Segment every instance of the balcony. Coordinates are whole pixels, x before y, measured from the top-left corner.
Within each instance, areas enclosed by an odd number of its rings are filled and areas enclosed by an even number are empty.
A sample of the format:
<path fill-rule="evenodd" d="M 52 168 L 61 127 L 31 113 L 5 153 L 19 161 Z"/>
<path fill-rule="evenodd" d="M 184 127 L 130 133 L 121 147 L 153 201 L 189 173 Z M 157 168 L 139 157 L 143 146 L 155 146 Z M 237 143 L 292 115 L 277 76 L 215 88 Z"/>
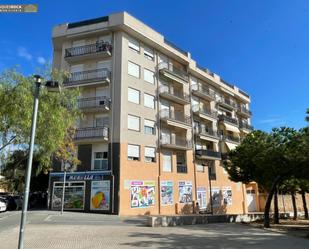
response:
<path fill-rule="evenodd" d="M 177 173 L 187 173 L 187 166 L 185 165 L 177 165 Z"/>
<path fill-rule="evenodd" d="M 239 106 L 237 110 L 237 112 L 238 114 L 247 118 L 251 117 L 252 113 L 252 112 L 245 107 L 243 106 Z"/>
<path fill-rule="evenodd" d="M 240 138 L 235 136 L 229 135 L 225 135 L 227 136 L 221 136 L 221 140 L 228 142 L 230 142 L 238 144 L 240 143 Z"/>
<path fill-rule="evenodd" d="M 182 105 L 185 105 L 190 103 L 190 99 L 189 95 L 178 90 L 172 89 L 166 86 L 161 86 L 159 89 L 159 93 L 161 97 L 172 101 Z"/>
<path fill-rule="evenodd" d="M 219 137 L 216 131 L 213 130 L 205 127 L 200 126 L 196 129 L 195 130 L 195 134 L 198 135 L 199 135 L 200 139 L 213 141 L 216 142 L 219 140 Z"/>
<path fill-rule="evenodd" d="M 239 124 L 239 128 L 245 130 L 250 131 L 251 132 L 254 128 L 254 127 L 245 122 L 241 121 Z"/>
<path fill-rule="evenodd" d="M 208 87 L 204 86 L 201 84 L 197 84 L 192 86 L 192 93 L 197 96 L 206 100 L 210 101 L 214 101 L 215 99 L 215 93 L 211 91 L 210 90 Z"/>
<path fill-rule="evenodd" d="M 110 109 L 110 99 L 104 96 L 100 97 L 94 97 L 82 98 L 78 99 L 78 108 L 84 111 L 85 112 L 100 112 L 109 111 Z"/>
<path fill-rule="evenodd" d="M 160 144 L 163 148 L 181 150 L 188 150 L 192 149 L 192 145 L 191 141 L 184 139 L 186 138 L 181 137 L 163 136 L 161 136 L 160 140 Z"/>
<path fill-rule="evenodd" d="M 238 120 L 234 118 L 227 116 L 223 115 L 219 115 L 219 117 L 218 115 L 219 121 L 225 122 L 235 126 L 238 126 Z"/>
<path fill-rule="evenodd" d="M 174 66 L 173 65 L 173 64 L 165 62 L 161 62 L 158 66 L 158 69 L 161 75 L 169 79 L 170 80 L 183 84 L 187 84 L 189 80 L 187 72 Z"/>
<path fill-rule="evenodd" d="M 98 69 L 71 73 L 70 77 L 65 80 L 64 82 L 64 86 L 66 87 L 70 87 L 94 85 L 103 84 L 108 85 L 110 82 L 110 71 L 105 68 L 101 68 L 103 69 Z"/>
<path fill-rule="evenodd" d="M 106 58 L 111 56 L 112 46 L 111 44 L 104 42 L 98 42 L 94 44 L 93 44 L 75 47 L 69 48 L 65 50 L 65 57 L 66 61 L 70 62 L 74 62 L 80 60 L 84 60 L 89 58 L 93 59 Z"/>
<path fill-rule="evenodd" d="M 221 160 L 221 154 L 222 153 L 211 150 L 203 149 L 199 149 L 195 151 L 196 157 L 198 157 L 200 159 L 212 159 Z"/>
<path fill-rule="evenodd" d="M 88 127 L 86 128 L 78 128 L 76 129 L 75 138 L 76 141 L 80 141 L 87 142 L 96 140 L 101 141 L 108 141 L 109 135 L 109 131 L 108 127 Z"/>
<path fill-rule="evenodd" d="M 237 108 L 237 106 L 235 102 L 229 99 L 225 98 L 221 98 L 218 102 L 218 104 L 230 110 L 238 109 Z"/>
<path fill-rule="evenodd" d="M 161 120 L 166 122 L 168 125 L 184 129 L 189 129 L 191 126 L 191 120 L 190 116 L 186 115 L 183 114 L 183 112 L 177 111 L 165 110 L 165 109 L 160 111 L 160 116 Z"/>
<path fill-rule="evenodd" d="M 203 108 L 198 105 L 194 105 L 193 107 L 192 105 L 192 109 L 193 113 L 197 115 L 201 118 L 212 121 L 217 121 L 217 112 L 209 109 L 207 108 Z"/>

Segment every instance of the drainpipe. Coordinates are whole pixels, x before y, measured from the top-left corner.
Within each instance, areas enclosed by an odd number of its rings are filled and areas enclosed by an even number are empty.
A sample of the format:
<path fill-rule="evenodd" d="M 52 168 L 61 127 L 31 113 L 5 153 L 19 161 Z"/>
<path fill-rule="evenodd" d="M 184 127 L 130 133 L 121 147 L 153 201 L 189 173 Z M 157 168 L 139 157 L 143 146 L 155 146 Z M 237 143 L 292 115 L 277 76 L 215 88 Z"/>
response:
<path fill-rule="evenodd" d="M 158 136 L 158 142 L 157 146 L 158 150 L 158 213 L 161 214 L 161 188 L 160 184 L 161 174 L 161 152 L 160 141 L 161 131 L 160 112 L 160 106 L 159 87 L 159 57 L 157 52 L 155 50 L 154 53 L 156 54 L 156 58 L 157 75 L 156 79 L 157 85 L 157 125 L 158 133 L 157 138 Z"/>

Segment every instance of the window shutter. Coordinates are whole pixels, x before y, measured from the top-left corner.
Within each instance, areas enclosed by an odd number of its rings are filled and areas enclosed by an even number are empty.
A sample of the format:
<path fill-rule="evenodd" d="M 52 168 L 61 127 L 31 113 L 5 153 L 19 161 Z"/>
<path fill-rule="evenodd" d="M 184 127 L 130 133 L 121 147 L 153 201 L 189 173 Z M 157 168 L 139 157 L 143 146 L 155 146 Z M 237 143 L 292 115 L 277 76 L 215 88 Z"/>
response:
<path fill-rule="evenodd" d="M 153 49 L 152 49 L 148 47 L 144 47 L 144 54 L 149 57 L 152 58 L 154 57 Z"/>
<path fill-rule="evenodd" d="M 144 126 L 146 126 L 154 128 L 155 126 L 155 122 L 150 120 L 145 119 L 144 122 Z"/>
<path fill-rule="evenodd" d="M 145 147 L 145 157 L 149 157 L 154 158 L 155 156 L 155 148 L 149 147 Z"/>
<path fill-rule="evenodd" d="M 148 94 L 144 94 L 144 105 L 147 107 L 154 109 L 154 96 Z"/>
<path fill-rule="evenodd" d="M 154 72 L 151 71 L 147 69 L 144 69 L 144 80 L 152 84 L 154 84 Z"/>
<path fill-rule="evenodd" d="M 137 90 L 130 88 L 128 88 L 128 101 L 138 104 L 140 103 L 140 95 L 139 97 L 140 92 Z"/>
<path fill-rule="evenodd" d="M 133 116 L 129 115 L 128 116 L 128 129 L 130 129 L 138 131 L 140 130 L 140 118 L 138 117 Z"/>
<path fill-rule="evenodd" d="M 129 38 L 129 40 L 128 44 L 129 48 L 130 48 L 138 52 L 140 51 L 140 45 L 138 41 L 132 38 Z"/>
<path fill-rule="evenodd" d="M 136 64 L 129 61 L 128 64 L 128 73 L 133 76 L 139 78 L 140 76 L 140 69 L 139 65 Z"/>
<path fill-rule="evenodd" d="M 139 157 L 139 146 L 137 145 L 130 145 L 129 143 L 128 148 L 128 156 L 131 157 Z"/>

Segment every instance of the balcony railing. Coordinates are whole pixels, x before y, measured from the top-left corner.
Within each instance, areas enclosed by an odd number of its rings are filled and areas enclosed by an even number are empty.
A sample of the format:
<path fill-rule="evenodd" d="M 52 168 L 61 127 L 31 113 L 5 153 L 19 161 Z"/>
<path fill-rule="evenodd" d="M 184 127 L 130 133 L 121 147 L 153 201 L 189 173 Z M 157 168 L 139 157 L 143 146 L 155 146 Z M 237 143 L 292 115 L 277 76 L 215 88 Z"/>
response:
<path fill-rule="evenodd" d="M 240 122 L 239 125 L 239 127 L 245 129 L 250 130 L 250 131 L 254 129 L 254 127 L 245 122 Z"/>
<path fill-rule="evenodd" d="M 197 105 L 193 105 L 192 108 L 193 112 L 199 112 L 201 114 L 209 116 L 216 119 L 217 117 L 217 112 L 204 107 L 205 108 L 200 107 L 197 103 Z"/>
<path fill-rule="evenodd" d="M 94 97 L 82 98 L 78 99 L 78 108 L 82 109 L 86 109 L 101 108 L 109 110 L 110 108 L 110 99 L 104 96 L 100 97 Z"/>
<path fill-rule="evenodd" d="M 161 110 L 160 113 L 160 117 L 165 119 L 169 119 L 174 121 L 183 123 L 187 125 L 191 125 L 191 120 L 190 116 L 186 115 L 183 114 L 183 112 L 177 111 L 165 110 Z"/>
<path fill-rule="evenodd" d="M 190 140 L 186 140 L 186 139 L 182 137 L 178 137 L 166 136 L 162 135 L 160 141 L 161 145 L 169 145 L 177 147 L 188 148 L 186 149 L 192 148 L 192 144 Z"/>
<path fill-rule="evenodd" d="M 219 117 L 218 115 L 219 121 L 227 122 L 235 125 L 238 125 L 238 120 L 234 118 L 227 116 L 223 115 L 219 115 Z"/>
<path fill-rule="evenodd" d="M 109 134 L 109 130 L 108 127 L 90 127 L 86 128 L 79 128 L 76 130 L 75 137 L 76 140 L 86 139 L 93 138 L 99 138 L 108 139 Z"/>
<path fill-rule="evenodd" d="M 233 101 L 229 99 L 225 98 L 222 97 L 219 101 L 219 103 L 223 104 L 232 108 L 237 108 L 237 104 Z"/>
<path fill-rule="evenodd" d="M 160 94 L 162 93 L 167 94 L 171 96 L 182 100 L 188 102 L 190 102 L 190 98 L 188 94 L 181 92 L 183 91 L 175 90 L 175 88 L 172 92 L 171 90 L 172 89 L 166 86 L 162 86 L 159 88 L 159 92 Z"/>
<path fill-rule="evenodd" d="M 239 106 L 238 108 L 238 112 L 245 114 L 249 116 L 253 115 L 252 114 L 252 112 L 245 107 L 243 106 Z"/>
<path fill-rule="evenodd" d="M 84 71 L 71 73 L 70 77 L 68 78 L 64 81 L 64 85 L 76 85 L 80 84 L 85 83 L 85 84 L 91 82 L 103 80 L 109 80 L 110 78 L 110 72 L 108 69 L 104 68 L 100 69 L 99 69 Z"/>
<path fill-rule="evenodd" d="M 195 129 L 195 133 L 202 135 L 210 136 L 214 137 L 218 137 L 218 135 L 217 131 L 212 130 L 212 129 L 201 126 L 200 126 Z"/>
<path fill-rule="evenodd" d="M 187 173 L 187 166 L 185 165 L 177 165 L 177 173 Z"/>
<path fill-rule="evenodd" d="M 236 143 L 240 143 L 240 138 L 238 137 L 233 136 L 229 135 L 225 135 L 227 136 L 221 136 L 221 139 L 230 142 L 228 141 Z"/>
<path fill-rule="evenodd" d="M 168 71 L 174 75 L 183 79 L 186 81 L 188 81 L 188 76 L 187 72 L 182 69 L 178 68 L 174 66 L 173 65 L 172 63 L 162 62 L 160 64 L 159 62 L 158 69 L 160 70 L 164 69 Z"/>
<path fill-rule="evenodd" d="M 199 149 L 197 150 L 196 151 L 196 155 L 202 157 L 212 157 L 220 159 L 221 157 L 221 153 L 219 152 L 213 151 L 211 150 Z"/>
<path fill-rule="evenodd" d="M 211 91 L 210 90 L 208 87 L 204 86 L 201 84 L 196 84 L 192 86 L 192 90 L 195 91 L 197 91 L 202 94 L 205 95 L 211 99 L 215 99 L 215 92 Z"/>
<path fill-rule="evenodd" d="M 94 44 L 93 44 L 75 47 L 69 48 L 65 50 L 65 58 L 73 57 L 78 56 L 91 54 L 105 52 L 111 53 L 112 49 L 112 45 L 110 43 L 102 42 L 98 42 Z"/>

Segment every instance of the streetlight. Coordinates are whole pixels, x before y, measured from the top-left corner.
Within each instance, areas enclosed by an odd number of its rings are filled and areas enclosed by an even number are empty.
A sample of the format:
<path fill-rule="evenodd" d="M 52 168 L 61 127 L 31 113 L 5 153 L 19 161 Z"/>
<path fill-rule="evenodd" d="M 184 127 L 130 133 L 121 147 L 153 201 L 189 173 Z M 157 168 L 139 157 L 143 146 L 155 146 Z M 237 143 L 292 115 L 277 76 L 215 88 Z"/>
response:
<path fill-rule="evenodd" d="M 34 101 L 32 117 L 31 133 L 30 140 L 29 156 L 27 164 L 26 175 L 25 187 L 24 196 L 23 207 L 21 216 L 20 229 L 19 234 L 18 249 L 23 249 L 24 247 L 24 234 L 27 212 L 29 195 L 31 175 L 33 156 L 33 152 L 35 136 L 37 117 L 39 100 L 39 96 L 40 90 L 42 86 L 42 77 L 39 75 L 34 75 L 35 83 L 36 84 L 34 96 Z M 60 90 L 58 82 L 54 81 L 46 81 L 44 86 L 50 91 L 55 92 L 59 92 Z"/>

